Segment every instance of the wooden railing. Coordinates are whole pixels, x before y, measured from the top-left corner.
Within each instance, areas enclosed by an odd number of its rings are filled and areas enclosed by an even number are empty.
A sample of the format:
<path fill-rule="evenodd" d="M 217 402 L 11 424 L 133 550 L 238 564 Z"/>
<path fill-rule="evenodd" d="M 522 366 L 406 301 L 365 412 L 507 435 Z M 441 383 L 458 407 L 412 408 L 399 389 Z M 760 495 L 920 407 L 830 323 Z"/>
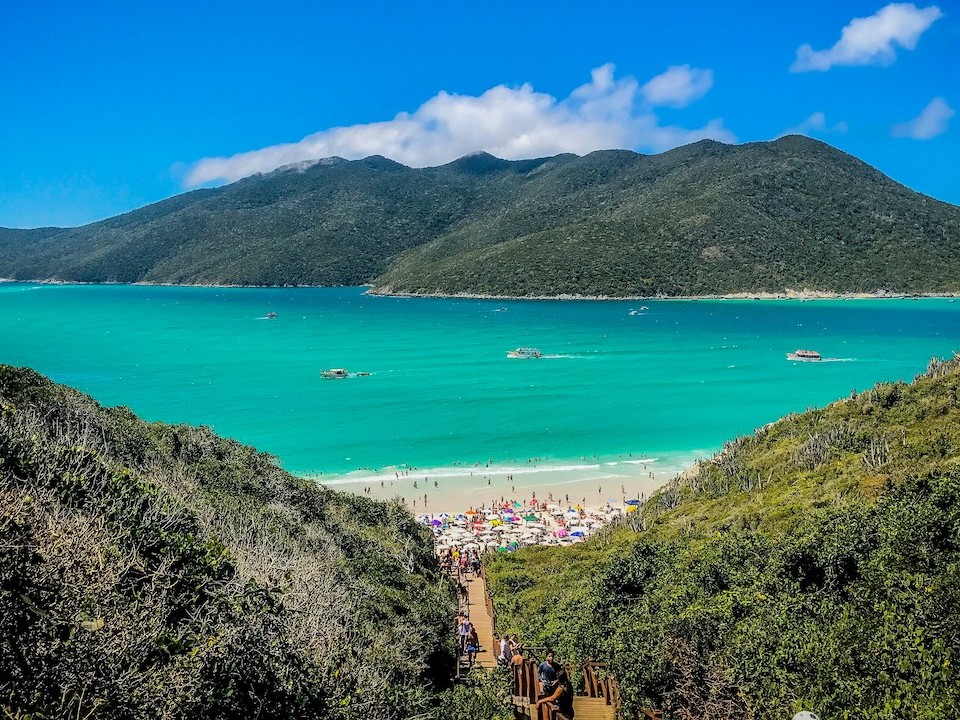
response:
<path fill-rule="evenodd" d="M 493 603 L 489 590 L 489 586 L 484 577 L 484 589 L 486 609 L 490 617 L 493 621 L 493 630 L 496 634 L 497 630 L 495 624 L 495 619 Z"/>
<path fill-rule="evenodd" d="M 589 661 L 582 668 L 584 683 L 584 693 L 587 697 L 596 698 L 604 698 L 607 704 L 618 708 L 620 704 L 620 697 L 619 688 L 615 679 L 604 663 Z"/>

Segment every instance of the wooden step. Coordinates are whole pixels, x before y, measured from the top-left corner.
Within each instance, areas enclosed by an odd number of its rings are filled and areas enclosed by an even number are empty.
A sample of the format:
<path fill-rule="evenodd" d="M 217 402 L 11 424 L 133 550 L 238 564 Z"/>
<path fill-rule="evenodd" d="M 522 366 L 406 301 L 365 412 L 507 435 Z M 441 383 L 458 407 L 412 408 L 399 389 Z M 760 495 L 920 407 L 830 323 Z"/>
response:
<path fill-rule="evenodd" d="M 577 720 L 612 720 L 615 716 L 615 709 L 611 706 L 606 704 L 605 698 L 593 698 L 576 696 L 573 703 L 575 714 Z"/>

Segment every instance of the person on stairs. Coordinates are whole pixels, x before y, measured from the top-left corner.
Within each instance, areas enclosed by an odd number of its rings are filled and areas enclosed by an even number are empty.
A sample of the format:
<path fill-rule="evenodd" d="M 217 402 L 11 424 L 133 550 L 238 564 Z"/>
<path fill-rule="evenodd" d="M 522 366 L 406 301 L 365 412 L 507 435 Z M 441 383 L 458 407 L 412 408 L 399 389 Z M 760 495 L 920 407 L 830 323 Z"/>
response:
<path fill-rule="evenodd" d="M 558 672 L 561 667 L 554 662 L 554 652 L 548 649 L 545 660 L 538 665 L 538 673 L 544 694 L 552 693 L 557 682 Z"/>
<path fill-rule="evenodd" d="M 466 641 L 466 650 L 468 661 L 470 668 L 474 665 L 477 653 L 480 648 L 480 644 L 478 634 L 475 626 L 471 623 L 469 623 L 469 630 Z"/>
<path fill-rule="evenodd" d="M 463 654 L 466 650 L 466 645 L 472 626 L 467 615 L 462 613 L 459 617 L 459 622 L 457 628 L 458 649 L 460 654 Z"/>
<path fill-rule="evenodd" d="M 535 703 L 538 708 L 544 704 L 551 702 L 556 702 L 559 712 L 569 720 L 574 720 L 575 714 L 573 703 L 573 689 L 568 674 L 564 669 L 560 669 L 557 673 L 554 688 L 551 694 L 540 699 Z"/>
<path fill-rule="evenodd" d="M 512 654 L 507 636 L 500 638 L 494 634 L 494 639 L 498 650 L 497 659 L 498 665 L 508 665 Z"/>

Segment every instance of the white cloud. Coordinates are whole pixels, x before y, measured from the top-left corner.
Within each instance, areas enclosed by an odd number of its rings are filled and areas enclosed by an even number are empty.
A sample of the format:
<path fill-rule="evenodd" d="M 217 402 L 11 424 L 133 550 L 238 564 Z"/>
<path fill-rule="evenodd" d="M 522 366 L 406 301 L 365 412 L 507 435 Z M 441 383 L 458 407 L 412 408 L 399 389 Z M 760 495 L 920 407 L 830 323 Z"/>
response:
<path fill-rule="evenodd" d="M 942 97 L 936 97 L 925 107 L 917 117 L 909 121 L 895 125 L 891 130 L 891 134 L 896 137 L 905 137 L 920 140 L 928 140 L 943 134 L 947 131 L 949 120 L 954 116 L 955 112 Z"/>
<path fill-rule="evenodd" d="M 825 112 L 819 111 L 813 113 L 807 118 L 795 126 L 787 129 L 781 135 L 799 134 L 804 135 L 811 135 L 817 133 L 845 133 L 848 129 L 848 124 L 844 121 L 839 121 L 830 126 L 827 125 Z"/>
<path fill-rule="evenodd" d="M 642 92 L 647 101 L 653 106 L 664 105 L 674 107 L 684 107 L 705 94 L 713 85 L 713 70 L 693 68 L 688 64 L 680 66 L 671 66 L 663 73 L 653 78 L 643 85 Z"/>
<path fill-rule="evenodd" d="M 735 143 L 735 137 L 718 118 L 697 129 L 661 125 L 649 105 L 643 105 L 639 83 L 631 76 L 616 80 L 612 63 L 593 70 L 591 81 L 575 90 L 563 100 L 536 91 L 528 84 L 514 88 L 498 85 L 479 96 L 459 95 L 440 92 L 412 113 L 400 113 L 393 120 L 328 129 L 309 135 L 298 142 L 276 145 L 227 157 L 204 158 L 190 166 L 184 183 L 191 186 L 217 181 L 232 181 L 259 172 L 266 172 L 288 164 L 334 156 L 354 159 L 380 154 L 415 168 L 442 164 L 480 149 L 502 158 L 517 159 L 547 156 L 568 152 L 583 154 L 599 149 L 626 148 L 659 151 L 705 138 Z M 695 85 L 700 96 L 708 89 L 702 78 Z"/>
<path fill-rule="evenodd" d="M 890 64 L 896 58 L 896 45 L 911 50 L 915 48 L 920 36 L 938 19 L 943 15 L 938 6 L 932 6 L 921 9 L 910 3 L 890 3 L 872 16 L 854 19 L 842 29 L 840 40 L 831 48 L 824 50 L 815 50 L 807 43 L 798 48 L 795 61 L 790 68 L 792 72 L 825 71 L 836 65 L 851 65 Z"/>

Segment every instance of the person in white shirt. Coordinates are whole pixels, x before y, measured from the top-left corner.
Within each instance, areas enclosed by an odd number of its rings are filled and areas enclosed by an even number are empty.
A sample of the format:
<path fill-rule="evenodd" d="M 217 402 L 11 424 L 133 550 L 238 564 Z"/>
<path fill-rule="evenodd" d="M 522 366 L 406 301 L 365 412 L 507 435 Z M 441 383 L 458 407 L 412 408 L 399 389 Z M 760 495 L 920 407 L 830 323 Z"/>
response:
<path fill-rule="evenodd" d="M 499 639 L 499 651 L 496 659 L 498 663 L 504 665 L 510 662 L 511 650 L 509 642 L 505 636 L 500 638 Z"/>

